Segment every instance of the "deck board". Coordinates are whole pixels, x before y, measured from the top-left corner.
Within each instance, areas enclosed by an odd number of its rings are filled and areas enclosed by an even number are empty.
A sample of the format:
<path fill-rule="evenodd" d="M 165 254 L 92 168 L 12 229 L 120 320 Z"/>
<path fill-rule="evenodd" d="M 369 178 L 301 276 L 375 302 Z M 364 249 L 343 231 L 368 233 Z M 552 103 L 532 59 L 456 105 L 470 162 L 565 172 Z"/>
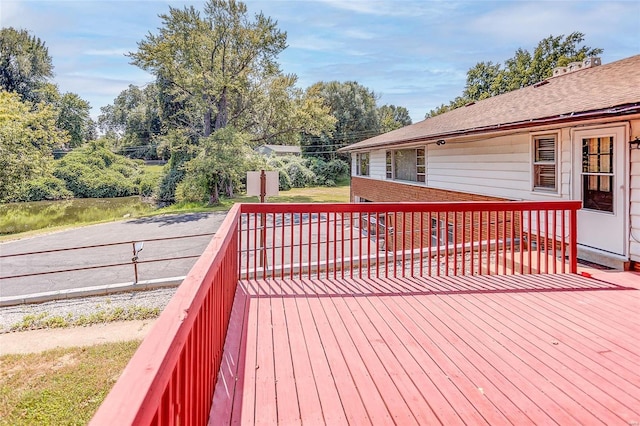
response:
<path fill-rule="evenodd" d="M 640 286 L 618 285 L 579 275 L 479 276 L 470 277 L 452 276 L 431 277 L 246 280 L 239 283 L 209 424 L 544 424 L 637 424 L 640 420 L 640 316 Z"/>

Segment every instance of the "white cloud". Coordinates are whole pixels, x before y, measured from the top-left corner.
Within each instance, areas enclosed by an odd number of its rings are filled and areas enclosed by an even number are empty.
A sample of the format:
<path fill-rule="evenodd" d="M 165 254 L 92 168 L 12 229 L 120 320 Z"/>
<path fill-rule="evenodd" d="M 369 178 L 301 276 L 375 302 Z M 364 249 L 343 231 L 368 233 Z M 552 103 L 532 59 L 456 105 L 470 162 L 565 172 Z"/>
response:
<path fill-rule="evenodd" d="M 448 9 L 450 5 L 446 2 L 432 1 L 420 1 L 370 0 L 315 0 L 318 2 L 334 8 L 365 15 L 372 15 L 393 17 L 410 16 L 414 17 L 429 14 L 438 14 L 442 13 L 443 9 Z"/>
<path fill-rule="evenodd" d="M 111 49 L 89 49 L 82 52 L 83 54 L 91 56 L 116 56 L 120 57 L 123 56 L 132 50 L 128 48 L 113 48 Z"/>

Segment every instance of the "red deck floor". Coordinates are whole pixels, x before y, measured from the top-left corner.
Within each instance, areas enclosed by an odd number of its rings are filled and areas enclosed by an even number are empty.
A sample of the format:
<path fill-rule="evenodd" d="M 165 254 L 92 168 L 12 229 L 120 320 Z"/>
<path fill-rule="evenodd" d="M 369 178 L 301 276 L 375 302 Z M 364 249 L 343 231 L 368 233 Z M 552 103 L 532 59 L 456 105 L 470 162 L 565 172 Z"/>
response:
<path fill-rule="evenodd" d="M 640 423 L 640 290 L 574 275 L 413 278 L 358 280 L 303 280 L 243 281 L 239 286 L 212 409 L 210 424 L 402 424 L 533 424 L 636 425 Z"/>

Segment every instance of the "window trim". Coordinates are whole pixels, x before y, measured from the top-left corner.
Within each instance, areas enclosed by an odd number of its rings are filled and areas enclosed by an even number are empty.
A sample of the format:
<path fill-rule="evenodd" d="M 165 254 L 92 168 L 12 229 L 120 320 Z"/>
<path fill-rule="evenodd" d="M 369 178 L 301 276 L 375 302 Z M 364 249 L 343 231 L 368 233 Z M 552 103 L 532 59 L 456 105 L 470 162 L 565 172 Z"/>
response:
<path fill-rule="evenodd" d="M 356 176 L 370 176 L 370 152 L 363 152 L 361 153 L 356 153 Z M 363 166 L 362 168 L 363 160 L 366 160 L 366 169 L 363 173 Z"/>
<path fill-rule="evenodd" d="M 413 147 L 385 150 L 385 175 L 387 180 L 391 180 L 416 184 L 425 185 L 426 183 L 427 155 L 427 151 L 426 146 L 418 146 Z M 411 180 L 399 179 L 396 177 L 395 154 L 398 151 L 415 151 L 416 169 L 415 180 Z"/>
<path fill-rule="evenodd" d="M 443 219 L 439 219 L 436 217 L 431 217 L 431 227 L 430 231 L 431 235 L 431 242 L 432 246 L 447 246 L 453 244 L 455 235 L 454 224 Z M 446 228 L 444 227 L 446 222 Z M 446 237 L 444 233 L 445 233 L 446 231 Z"/>
<path fill-rule="evenodd" d="M 547 194 L 558 194 L 560 191 L 559 179 L 560 175 L 559 164 L 560 166 L 559 155 L 560 151 L 559 146 L 559 133 L 546 133 L 534 134 L 531 135 L 531 192 Z M 539 141 L 553 139 L 553 150 L 545 149 L 553 152 L 553 160 L 546 160 L 542 159 L 538 160 L 538 153 L 544 149 L 538 147 Z M 546 166 L 553 166 L 554 170 L 554 187 L 539 185 L 541 179 L 540 170 Z"/>

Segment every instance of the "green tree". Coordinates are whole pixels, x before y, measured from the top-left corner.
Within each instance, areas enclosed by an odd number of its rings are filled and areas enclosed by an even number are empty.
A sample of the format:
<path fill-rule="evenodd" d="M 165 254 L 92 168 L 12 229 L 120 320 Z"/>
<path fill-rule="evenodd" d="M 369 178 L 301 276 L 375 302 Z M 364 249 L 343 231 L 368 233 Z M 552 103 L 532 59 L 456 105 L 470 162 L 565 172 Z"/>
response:
<path fill-rule="evenodd" d="M 241 180 L 256 160 L 253 151 L 249 148 L 247 143 L 248 135 L 237 131 L 231 127 L 216 131 L 208 137 L 201 140 L 201 149 L 198 155 L 184 164 L 185 176 L 176 189 L 176 200 L 181 201 L 202 201 L 207 199 L 210 204 L 218 204 L 221 195 L 233 197 L 234 191 L 241 187 Z"/>
<path fill-rule="evenodd" d="M 308 96 L 319 96 L 324 100 L 324 104 L 329 108 L 331 114 L 336 120 L 333 132 L 323 132 L 318 136 L 305 134 L 301 144 L 305 155 L 316 155 L 328 159 L 334 158 L 337 149 L 381 133 L 376 104 L 376 96 L 374 92 L 354 81 L 343 82 L 333 81 L 331 82 L 318 82 L 307 89 Z"/>
<path fill-rule="evenodd" d="M 37 91 L 49 78 L 53 77 L 53 68 L 52 61 L 44 42 L 38 38 L 29 34 L 28 30 L 19 30 L 10 27 L 0 29 L 0 89 L 20 94 L 24 100 L 33 101 L 39 101 Z"/>
<path fill-rule="evenodd" d="M 80 146 L 83 143 L 96 138 L 96 125 L 90 116 L 90 107 L 89 103 L 76 94 L 71 92 L 61 94 L 56 84 L 46 82 L 40 85 L 36 92 L 36 97 L 42 102 L 53 107 L 57 114 L 56 124 L 59 129 L 67 132 L 70 138 L 67 146 L 72 148 Z"/>
<path fill-rule="evenodd" d="M 117 96 L 112 104 L 101 108 L 101 113 L 98 119 L 100 129 L 110 138 L 116 142 L 114 148 L 123 149 L 134 147 L 152 147 L 155 138 L 163 133 L 163 129 L 159 101 L 159 95 L 157 85 L 153 83 L 141 88 L 131 84 Z"/>
<path fill-rule="evenodd" d="M 381 133 L 385 133 L 412 124 L 412 121 L 409 114 L 409 111 L 404 107 L 392 105 L 383 105 L 377 109 L 378 114 L 379 124 Z"/>
<path fill-rule="evenodd" d="M 94 121 L 90 118 L 90 104 L 75 93 L 67 92 L 61 96 L 58 106 L 57 128 L 68 132 L 70 138 L 69 143 L 70 148 L 77 147 L 86 142 L 95 138 L 96 134 Z"/>
<path fill-rule="evenodd" d="M 58 129 L 56 125 L 56 112 L 52 107 L 44 104 L 34 104 L 30 102 L 21 100 L 18 94 L 0 90 L 0 201 L 5 201 L 14 197 L 19 190 L 22 183 L 35 177 L 49 175 L 53 159 L 51 150 L 68 142 L 68 137 L 66 133 Z"/>
<path fill-rule="evenodd" d="M 324 132 L 332 132 L 336 121 L 322 97 L 306 92 L 295 86 L 297 78 L 294 74 L 287 75 L 277 75 L 266 80 L 260 89 L 250 97 L 251 101 L 247 106 L 247 111 L 251 111 L 237 125 L 245 124 L 239 129 L 252 135 L 250 142 L 252 147 L 265 143 L 276 144 L 296 145 L 300 143 L 300 134 L 318 136 Z"/>
<path fill-rule="evenodd" d="M 208 0 L 202 14 L 192 6 L 179 9 L 170 7 L 169 13 L 160 15 L 163 22 L 158 35 L 150 34 L 138 45 L 138 52 L 128 54 L 134 64 L 162 79 L 169 87 L 176 100 L 188 102 L 191 108 L 202 113 L 203 136 L 209 136 L 213 130 L 223 128 L 243 112 L 238 109 L 252 84 L 260 84 L 265 78 L 279 73 L 276 57 L 286 46 L 286 34 L 277 29 L 276 22 L 260 13 L 255 15 L 253 21 L 249 18 L 245 4 L 234 0 Z"/>
<path fill-rule="evenodd" d="M 604 50 L 583 45 L 585 35 L 580 32 L 574 32 L 566 36 L 550 36 L 540 41 L 534 50 L 533 54 L 522 48 L 517 49 L 512 58 L 506 60 L 504 65 L 487 62 L 479 62 L 467 72 L 467 80 L 462 96 L 427 113 L 426 118 L 434 116 L 473 102 L 538 83 L 552 76 L 553 69 L 559 66 L 564 66 L 571 62 L 581 61 L 588 57 L 600 55 Z"/>

